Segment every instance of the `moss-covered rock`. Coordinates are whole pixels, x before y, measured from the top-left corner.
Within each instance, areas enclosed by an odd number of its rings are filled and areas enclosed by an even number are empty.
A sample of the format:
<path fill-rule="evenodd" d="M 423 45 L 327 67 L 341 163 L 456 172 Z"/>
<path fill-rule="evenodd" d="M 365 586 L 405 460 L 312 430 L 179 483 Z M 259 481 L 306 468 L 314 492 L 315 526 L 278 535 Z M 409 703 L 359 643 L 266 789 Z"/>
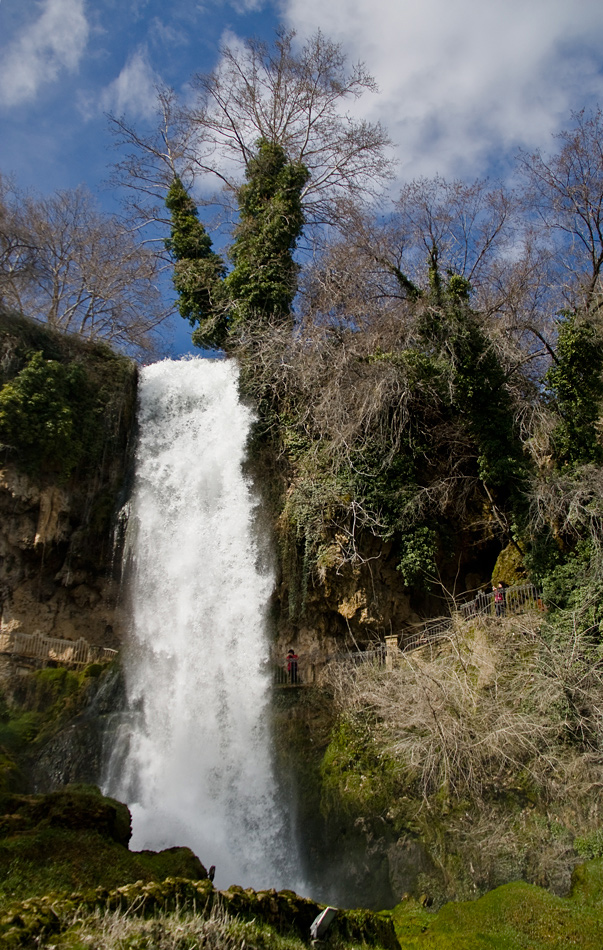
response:
<path fill-rule="evenodd" d="M 510 543 L 500 552 L 492 573 L 492 584 L 502 583 L 510 586 L 526 583 L 527 577 L 527 573 L 521 552 L 516 544 Z"/>
<path fill-rule="evenodd" d="M 603 916 L 601 912 L 601 885 L 603 881 L 603 861 L 579 867 L 575 873 L 575 883 L 569 898 L 560 898 L 541 888 L 522 882 L 503 885 L 475 901 L 448 903 L 435 915 L 412 901 L 403 902 L 392 912 L 397 936 L 404 950 L 507 950 L 563 950 L 570 946 L 587 950 L 598 950 L 603 944 Z"/>
<path fill-rule="evenodd" d="M 0 817 L 0 907 L 10 901 L 59 892 L 80 890 L 84 881 L 87 886 L 111 889 L 137 881 L 144 883 L 161 881 L 170 875 L 198 880 L 207 878 L 206 870 L 189 848 L 172 848 L 157 853 L 148 851 L 130 852 L 127 847 L 131 832 L 130 813 L 125 805 L 101 795 L 98 789 L 87 787 L 68 787 L 48 795 L 36 796 L 3 795 L 0 799 L 1 810 L 5 813 Z"/>
<path fill-rule="evenodd" d="M 235 886 L 223 891 L 216 891 L 208 880 L 192 880 L 179 877 L 168 877 L 162 881 L 138 881 L 110 890 L 99 888 L 64 894 L 52 893 L 10 904 L 0 916 L 0 935 L 8 946 L 28 946 L 39 938 L 66 929 L 77 910 L 80 919 L 95 911 L 120 911 L 141 917 L 174 912 L 208 915 L 217 908 L 231 919 L 254 922 L 284 935 L 293 935 L 307 942 L 312 922 L 325 906 L 286 890 L 256 891 Z M 342 911 L 338 912 L 328 937 L 346 944 L 381 947 L 385 950 L 397 950 L 398 945 L 391 916 L 364 911 Z"/>
<path fill-rule="evenodd" d="M 4 676 L 0 692 L 0 792 L 50 792 L 68 784 L 79 783 L 97 784 L 100 780 L 103 740 L 108 719 L 120 705 L 122 681 L 118 664 L 114 663 L 100 668 L 97 663 L 78 672 L 61 667 L 32 670 L 15 670 Z"/>
<path fill-rule="evenodd" d="M 40 796 L 24 796 L 8 795 L 0 799 L 0 807 L 5 813 L 0 819 L 0 835 L 14 834 L 16 827 L 22 833 L 49 828 L 59 828 L 74 831 L 93 831 L 110 840 L 127 847 L 131 836 L 131 818 L 127 806 L 113 799 L 104 797 L 97 788 L 89 786 L 68 786 L 63 790 Z"/>

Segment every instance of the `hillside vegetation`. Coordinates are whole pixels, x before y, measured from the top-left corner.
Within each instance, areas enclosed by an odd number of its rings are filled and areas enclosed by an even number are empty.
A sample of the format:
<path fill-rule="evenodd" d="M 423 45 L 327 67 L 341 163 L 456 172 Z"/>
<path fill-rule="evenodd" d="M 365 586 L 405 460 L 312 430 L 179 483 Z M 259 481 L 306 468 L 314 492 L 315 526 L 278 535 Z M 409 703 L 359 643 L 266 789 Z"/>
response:
<path fill-rule="evenodd" d="M 318 830 L 362 857 L 350 876 L 384 866 L 390 904 L 411 893 L 392 914 L 402 946 L 600 946 L 601 770 L 602 766 L 603 416 L 603 113 L 576 113 L 548 154 L 517 155 L 515 191 L 496 183 L 417 179 L 376 210 L 373 200 L 392 173 L 388 138 L 381 127 L 350 119 L 347 104 L 375 85 L 361 65 L 348 69 L 339 47 L 318 34 L 296 53 L 292 35 L 280 32 L 273 47 L 255 42 L 224 50 L 224 70 L 197 78 L 189 104 L 164 91 L 158 129 L 140 132 L 114 119 L 120 142 L 131 150 L 120 162 L 138 212 L 161 231 L 161 255 L 171 261 L 180 314 L 191 323 L 195 343 L 238 360 L 242 394 L 257 410 L 249 463 L 258 476 L 275 531 L 280 576 L 272 616 L 276 643 L 330 651 L 365 648 L 393 633 L 404 648 L 420 620 L 439 613 L 451 617 L 450 635 L 431 650 L 401 655 L 391 671 L 340 664 L 318 690 L 314 720 L 300 697 L 282 712 L 276 740 L 297 733 L 282 758 L 300 795 L 298 815 L 313 813 L 306 842 L 307 864 L 319 849 L 309 834 Z M 1 451 L 25 473 L 72 484 L 123 448 L 134 399 L 112 399 L 133 370 L 103 347 L 61 358 L 24 323 L 29 345 L 14 352 L 5 346 L 0 407 Z M 542 589 L 541 609 L 515 617 L 460 618 L 455 607 L 495 581 L 510 584 L 527 580 Z M 191 196 L 197 180 L 217 175 L 222 206 L 238 209 L 230 249 L 218 255 Z M 100 941 L 124 921 L 78 913 L 79 896 L 53 918 L 55 946 Z M 179 917 L 121 932 L 122 946 L 187 946 Z M 215 940 L 279 947 L 283 934 L 245 930 L 219 916 Z M 98 522 L 107 525 L 118 482 L 111 481 Z M 451 898 L 479 898 L 472 905 L 440 906 Z M 214 939 L 197 918 L 195 941 Z M 149 194 L 166 201 L 163 208 L 143 206 Z M 232 912 L 246 914 L 243 897 Z"/>

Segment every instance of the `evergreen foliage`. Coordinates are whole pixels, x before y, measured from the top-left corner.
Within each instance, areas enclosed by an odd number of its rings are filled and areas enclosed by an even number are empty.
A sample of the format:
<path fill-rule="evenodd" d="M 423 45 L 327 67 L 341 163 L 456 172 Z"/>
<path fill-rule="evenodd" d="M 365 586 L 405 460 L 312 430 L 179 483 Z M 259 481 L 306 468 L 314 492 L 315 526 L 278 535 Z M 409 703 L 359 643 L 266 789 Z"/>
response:
<path fill-rule="evenodd" d="M 553 435 L 557 465 L 576 465 L 603 462 L 603 446 L 595 425 L 600 416 L 603 403 L 603 343 L 600 332 L 588 318 L 578 313 L 565 313 L 559 324 L 555 361 L 546 374 L 545 379 L 551 399 L 558 415 L 558 421 Z"/>
<path fill-rule="evenodd" d="M 136 396 L 136 367 L 128 358 L 117 355 L 106 344 L 94 343 L 54 330 L 45 325 L 16 315 L 0 313 L 0 425 L 1 457 L 29 475 L 64 483 L 69 480 L 72 486 L 81 489 L 86 498 L 86 523 L 90 532 L 100 535 L 107 531 L 122 484 L 127 441 L 133 421 Z"/>
<path fill-rule="evenodd" d="M 442 302 L 440 331 L 445 333 L 453 387 L 452 408 L 465 419 L 478 450 L 478 471 L 483 483 L 517 497 L 517 490 L 525 481 L 526 471 L 522 448 L 514 421 L 514 409 L 506 383 L 506 374 L 492 345 L 469 304 L 469 285 L 460 275 L 450 275 L 444 295 L 438 285 L 437 294 Z"/>
<path fill-rule="evenodd" d="M 166 201 L 172 220 L 171 236 L 165 244 L 176 261 L 173 282 L 179 297 L 179 312 L 194 325 L 193 344 L 214 348 L 230 347 L 237 332 L 249 324 L 269 321 L 290 322 L 293 299 L 297 291 L 298 266 L 293 257 L 304 221 L 300 194 L 309 174 L 303 165 L 289 161 L 281 145 L 261 138 L 257 144 L 257 152 L 249 161 L 246 171 L 246 182 L 238 191 L 239 219 L 230 256 L 234 267 L 228 275 L 221 257 L 211 250 L 211 241 L 199 219 L 195 205 L 177 176 L 172 183 Z"/>
<path fill-rule="evenodd" d="M 60 469 L 62 475 L 67 478 L 84 454 L 84 441 L 91 409 L 91 392 L 87 389 L 85 374 L 81 366 L 62 364 L 52 360 L 44 360 L 42 353 L 37 351 L 13 381 L 6 383 L 0 391 L 0 436 L 5 448 L 12 448 L 19 452 L 23 463 L 29 469 L 38 473 L 44 468 Z"/>
<path fill-rule="evenodd" d="M 240 217 L 230 255 L 234 266 L 225 283 L 231 302 L 233 326 L 251 319 L 275 319 L 287 322 L 290 318 L 292 303 L 297 290 L 298 265 L 292 259 L 304 222 L 301 195 L 302 189 L 310 174 L 302 164 L 288 161 L 284 148 L 277 143 L 261 139 L 257 142 L 257 151 L 246 169 L 246 183 L 240 188 L 238 197 Z"/>
<path fill-rule="evenodd" d="M 225 268 L 222 258 L 212 250 L 212 242 L 199 218 L 197 208 L 178 176 L 171 183 L 166 199 L 166 205 L 171 215 L 171 236 L 166 241 L 166 247 L 175 261 L 173 283 L 179 299 L 178 305 L 181 316 L 189 321 L 194 328 L 198 324 L 203 337 L 202 345 L 221 347 L 225 341 L 227 329 L 227 315 L 222 284 Z"/>

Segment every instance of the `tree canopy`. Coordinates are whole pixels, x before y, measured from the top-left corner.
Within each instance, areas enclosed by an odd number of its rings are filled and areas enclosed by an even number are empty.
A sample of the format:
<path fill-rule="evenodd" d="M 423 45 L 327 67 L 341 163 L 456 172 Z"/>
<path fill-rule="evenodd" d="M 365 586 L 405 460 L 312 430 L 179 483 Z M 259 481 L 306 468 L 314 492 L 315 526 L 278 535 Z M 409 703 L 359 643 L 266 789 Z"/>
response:
<path fill-rule="evenodd" d="M 87 190 L 62 191 L 48 197 L 24 195 L 6 185 L 0 192 L 0 300 L 4 307 L 22 312 L 63 332 L 70 332 L 92 340 L 104 340 L 137 355 L 151 351 L 157 340 L 157 331 L 172 309 L 164 300 L 158 286 L 161 263 L 150 249 L 141 244 L 134 231 L 116 216 L 102 213 Z"/>

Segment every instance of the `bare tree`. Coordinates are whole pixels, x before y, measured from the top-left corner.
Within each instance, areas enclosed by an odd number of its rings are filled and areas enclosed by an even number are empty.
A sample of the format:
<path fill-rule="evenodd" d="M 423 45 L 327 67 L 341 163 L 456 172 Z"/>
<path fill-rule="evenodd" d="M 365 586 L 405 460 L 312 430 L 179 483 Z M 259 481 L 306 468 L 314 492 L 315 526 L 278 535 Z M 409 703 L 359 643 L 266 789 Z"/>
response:
<path fill-rule="evenodd" d="M 153 346 L 155 332 L 171 311 L 163 303 L 158 285 L 159 265 L 155 256 L 138 242 L 135 237 L 117 218 L 99 213 L 90 194 L 81 188 L 73 191 L 60 192 L 48 198 L 25 197 L 13 203 L 11 224 L 13 240 L 26 240 L 32 264 L 15 275 L 3 292 L 5 303 L 62 331 L 74 333 L 90 339 L 102 339 L 134 352 L 146 351 Z"/>
<path fill-rule="evenodd" d="M 467 183 L 457 180 L 449 182 L 439 177 L 431 179 L 419 178 L 404 187 L 396 204 L 393 218 L 394 238 L 400 255 L 404 257 L 409 274 L 419 284 L 425 284 L 428 267 L 437 264 L 443 273 L 452 272 L 465 278 L 475 290 L 487 283 L 489 272 L 494 263 L 510 245 L 515 210 L 513 196 L 501 187 L 494 187 L 484 180 Z"/>
<path fill-rule="evenodd" d="M 344 111 L 345 103 L 357 100 L 365 91 L 376 91 L 376 83 L 361 63 L 348 68 L 340 46 L 317 32 L 299 52 L 295 48 L 295 33 L 279 30 L 272 46 L 255 39 L 222 47 L 220 65 L 211 73 L 197 75 L 192 83 L 195 94 L 194 102 L 178 108 L 174 92 L 161 91 L 158 96 L 160 119 L 158 128 L 148 134 L 139 133 L 122 118 L 110 117 L 119 143 L 130 151 L 117 167 L 122 182 L 147 197 L 167 188 L 166 174 L 173 179 L 176 173 L 189 188 L 195 179 L 202 191 L 208 193 L 208 181 L 218 181 L 228 203 L 237 194 L 250 159 L 255 155 L 258 139 L 281 145 L 289 161 L 303 164 L 311 173 L 301 195 L 307 223 L 335 222 L 337 200 L 345 197 L 364 202 L 378 192 L 384 180 L 391 175 L 392 161 L 388 154 L 389 138 L 380 124 L 356 119 Z"/>
<path fill-rule="evenodd" d="M 181 109 L 175 92 L 168 88 L 157 88 L 157 125 L 151 129 L 143 130 L 130 125 L 123 116 L 109 116 L 110 128 L 122 156 L 115 164 L 110 183 L 117 187 L 127 187 L 125 200 L 129 218 L 137 222 L 140 228 L 145 228 L 145 241 L 155 245 L 155 251 L 161 256 L 164 249 L 165 228 L 169 226 L 170 218 L 165 205 L 165 198 L 173 181 L 178 177 L 189 191 L 194 184 L 194 148 L 191 129 L 181 119 Z M 160 224 L 157 232 L 147 229 L 148 224 Z"/>
<path fill-rule="evenodd" d="M 553 157 L 544 157 L 540 151 L 530 155 L 521 152 L 519 160 L 526 183 L 524 197 L 526 206 L 549 234 L 554 244 L 559 272 L 559 290 L 566 305 L 592 310 L 599 310 L 603 302 L 601 279 L 603 264 L 603 113 L 598 109 L 591 113 L 583 111 L 573 114 L 574 127 L 556 136 L 562 147 Z"/>
<path fill-rule="evenodd" d="M 363 287 L 362 296 L 379 310 L 388 306 L 387 301 L 415 300 L 429 290 L 430 272 L 436 269 L 443 275 L 456 274 L 470 283 L 474 307 L 485 313 L 494 312 L 504 304 L 503 266 L 513 249 L 513 260 L 517 259 L 517 209 L 514 196 L 501 187 L 491 187 L 485 180 L 469 184 L 436 178 L 430 179 L 420 178 L 404 186 L 390 213 L 380 220 L 351 202 L 339 203 L 341 235 L 328 248 L 323 269 L 331 275 L 331 289 L 337 290 L 333 278 L 338 274 L 339 288 Z"/>
<path fill-rule="evenodd" d="M 295 33 L 280 30 L 272 48 L 258 40 L 248 40 L 240 47 L 229 45 L 223 47 L 220 65 L 213 73 L 195 76 L 194 85 L 198 95 L 197 102 L 184 113 L 198 137 L 198 166 L 201 171 L 217 174 L 228 188 L 234 188 L 255 150 L 259 138 L 282 145 L 290 161 L 303 163 L 311 174 L 302 195 L 309 222 L 333 221 L 333 199 L 344 197 L 365 200 L 391 172 L 391 161 L 386 155 L 389 139 L 380 124 L 357 120 L 341 110 L 345 101 L 356 100 L 366 91 L 376 91 L 375 81 L 360 62 L 348 70 L 341 45 L 331 42 L 319 30 L 298 53 L 294 49 Z"/>
<path fill-rule="evenodd" d="M 385 333 L 379 349 L 412 345 L 417 319 L 424 319 L 434 302 L 429 285 L 435 271 L 444 285 L 453 273 L 469 282 L 471 307 L 506 369 L 508 385 L 517 393 L 519 405 L 535 395 L 533 390 L 554 357 L 555 328 L 553 315 L 557 309 L 550 282 L 551 251 L 522 217 L 520 206 L 513 193 L 482 180 L 470 184 L 438 178 L 415 180 L 405 185 L 389 216 L 378 218 L 351 203 L 339 204 L 342 217 L 338 235 L 315 257 L 302 282 L 303 306 L 309 317 L 338 320 L 353 327 Z M 390 334 L 395 324 L 398 341 Z"/>
<path fill-rule="evenodd" d="M 32 274 L 35 257 L 35 250 L 31 236 L 24 227 L 15 207 L 15 196 L 13 184 L 0 174 L 0 302 L 8 306 L 17 292 L 17 285 Z"/>

